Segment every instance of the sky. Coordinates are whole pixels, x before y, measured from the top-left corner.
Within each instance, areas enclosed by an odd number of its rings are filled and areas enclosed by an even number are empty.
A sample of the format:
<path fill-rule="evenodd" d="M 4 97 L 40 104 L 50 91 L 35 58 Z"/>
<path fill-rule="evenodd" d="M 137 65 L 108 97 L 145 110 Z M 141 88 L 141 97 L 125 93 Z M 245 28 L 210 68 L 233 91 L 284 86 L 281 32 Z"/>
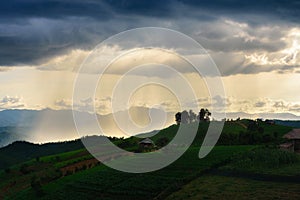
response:
<path fill-rule="evenodd" d="M 112 101 L 112 89 L 128 68 L 124 67 L 133 65 L 135 59 L 140 57 L 147 58 L 144 62 L 151 62 L 151 59 L 173 67 L 189 81 L 196 94 L 196 99 L 188 99 L 178 102 L 175 97 L 184 93 L 175 95 L 167 88 L 152 84 L 144 86 L 133 92 L 128 102 L 130 106 L 147 108 L 158 106 L 169 112 L 175 112 L 185 108 L 195 109 L 206 106 L 210 108 L 213 104 L 218 112 L 218 107 L 226 106 L 226 112 L 265 113 L 290 113 L 300 116 L 300 97 L 299 93 L 300 83 L 300 2 L 296 0 L 261 1 L 253 3 L 253 1 L 223 0 L 211 1 L 181 0 L 167 1 L 125 0 L 90 1 L 68 0 L 43 1 L 31 0 L 12 0 L 1 2 L 0 11 L 0 110 L 13 109 L 22 109 L 39 110 L 49 108 L 57 110 L 71 109 L 74 84 L 81 65 L 99 43 L 114 35 L 134 28 L 149 27 L 158 27 L 170 29 L 183 33 L 199 43 L 214 61 L 220 72 L 226 95 L 210 96 L 204 78 L 189 70 L 189 66 L 173 54 L 158 50 L 147 50 L 140 44 L 136 44 L 137 51 L 114 62 L 111 70 L 105 74 L 99 83 L 95 98 L 91 96 L 85 96 L 72 102 L 75 110 L 83 111 L 88 110 L 95 104 L 96 113 L 103 116 L 126 108 L 121 106 L 114 111 L 111 105 Z M 170 82 L 180 83 L 178 77 L 163 76 L 163 66 L 153 65 L 128 75 L 133 82 L 168 80 Z M 125 42 L 106 46 L 102 54 L 109 60 L 112 56 L 128 50 Z M 94 69 L 80 72 L 87 81 L 98 76 Z M 180 91 L 185 91 L 184 85 L 176 84 Z M 201 56 L 187 52 L 186 56 Z"/>

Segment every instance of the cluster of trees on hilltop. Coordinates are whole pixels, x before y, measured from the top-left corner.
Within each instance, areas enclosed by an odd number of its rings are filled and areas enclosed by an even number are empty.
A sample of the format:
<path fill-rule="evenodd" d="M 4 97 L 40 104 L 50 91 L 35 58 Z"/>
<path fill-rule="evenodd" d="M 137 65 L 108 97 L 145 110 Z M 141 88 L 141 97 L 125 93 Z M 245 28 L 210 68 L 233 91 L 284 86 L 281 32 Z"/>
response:
<path fill-rule="evenodd" d="M 210 113 L 208 109 L 205 109 L 203 108 L 199 111 L 198 116 L 193 110 L 189 110 L 189 112 L 185 110 L 181 112 L 177 112 L 175 115 L 175 120 L 177 124 L 187 124 L 198 121 L 200 122 L 203 121 L 210 121 L 211 111 Z"/>

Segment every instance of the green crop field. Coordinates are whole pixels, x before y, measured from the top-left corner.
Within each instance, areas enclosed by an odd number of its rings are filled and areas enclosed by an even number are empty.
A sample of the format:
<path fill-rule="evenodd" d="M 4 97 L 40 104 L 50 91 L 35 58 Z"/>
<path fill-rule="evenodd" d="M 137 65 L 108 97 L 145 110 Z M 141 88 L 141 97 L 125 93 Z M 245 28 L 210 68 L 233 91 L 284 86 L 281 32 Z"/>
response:
<path fill-rule="evenodd" d="M 283 199 L 287 200 L 300 198 L 300 183 L 289 183 L 279 182 L 259 181 L 240 178 L 209 175 L 205 175 L 193 181 L 186 185 L 178 191 L 170 195 L 167 199 L 170 200 L 188 200 L 211 199 L 252 199 L 267 199 L 271 200 L 276 199 Z"/>
<path fill-rule="evenodd" d="M 140 174 L 131 174 L 117 171 L 101 165 L 92 169 L 76 173 L 74 175 L 61 178 L 49 184 L 42 186 L 46 194 L 43 198 L 45 199 L 49 199 L 78 198 L 91 198 L 94 196 L 98 196 L 104 199 L 115 199 L 119 198 L 134 199 L 150 199 L 160 195 L 163 197 L 176 190 L 182 185 L 198 176 L 202 173 L 227 160 L 231 156 L 239 152 L 246 151 L 253 148 L 253 146 L 229 146 L 231 147 L 217 146 L 205 159 L 199 159 L 198 154 L 199 148 L 191 148 L 177 161 L 166 168 L 155 172 Z M 34 198 L 35 196 L 32 190 L 28 190 L 13 197 L 19 199 L 26 197 Z"/>
<path fill-rule="evenodd" d="M 239 197 L 249 198 L 252 194 L 255 199 L 264 198 L 264 193 L 255 195 L 251 190 L 262 191 L 260 187 L 269 187 L 269 190 L 278 189 L 278 193 L 270 195 L 270 199 L 283 196 L 285 190 L 291 193 L 290 197 L 298 197 L 295 189 L 299 184 L 300 159 L 297 154 L 279 150 L 276 145 L 282 141 L 282 135 L 288 132 L 291 128 L 278 125 L 272 125 L 261 122 L 253 124 L 251 120 L 226 121 L 220 138 L 217 144 L 205 158 L 199 159 L 198 154 L 209 124 L 204 122 L 199 124 L 195 123 L 183 125 L 185 133 L 189 135 L 193 129 L 198 131 L 192 144 L 180 158 L 170 165 L 158 171 L 140 174 L 134 174 L 117 171 L 100 163 L 85 149 L 77 141 L 66 144 L 71 145 L 69 152 L 57 149 L 51 151 L 60 153 L 47 154 L 47 146 L 43 146 L 45 156 L 28 157 L 28 160 L 13 165 L 0 172 L 0 199 L 109 199 L 173 199 L 175 194 L 178 199 L 204 199 L 210 197 L 225 198 L 233 198 L 234 193 Z M 132 152 L 140 151 L 138 143 L 142 139 L 135 137 L 128 138 L 109 138 L 118 146 Z M 179 125 L 171 125 L 150 138 L 157 144 L 163 137 L 165 141 L 171 141 L 176 134 Z M 110 161 L 119 163 L 130 162 L 131 157 L 117 159 Z M 61 142 L 57 147 L 65 148 Z M 24 154 L 17 160 L 24 160 Z M 283 185 L 278 182 L 282 177 Z M 13 150 L 13 148 L 8 148 L 5 152 Z M 255 180 L 260 177 L 267 180 Z M 36 146 L 25 144 L 31 148 Z M 151 159 L 144 162 L 152 163 Z M 32 149 L 35 155 L 40 155 Z M 239 187 L 233 186 L 240 183 Z M 252 128 L 248 127 L 252 124 Z M 219 193 L 213 196 L 217 192 Z"/>
<path fill-rule="evenodd" d="M 232 157 L 231 162 L 227 165 L 220 168 L 226 170 L 238 172 L 247 172 L 263 174 L 283 175 L 287 175 L 291 176 L 300 175 L 300 156 L 294 153 L 283 151 L 278 149 L 262 148 L 257 148 L 250 151 L 244 152 Z"/>

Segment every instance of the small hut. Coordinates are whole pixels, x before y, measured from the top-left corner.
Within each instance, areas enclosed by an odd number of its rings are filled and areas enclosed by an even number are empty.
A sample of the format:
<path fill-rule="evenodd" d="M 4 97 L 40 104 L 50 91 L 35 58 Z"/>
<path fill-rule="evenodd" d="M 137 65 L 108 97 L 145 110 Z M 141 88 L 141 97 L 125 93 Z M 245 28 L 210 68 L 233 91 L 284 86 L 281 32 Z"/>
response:
<path fill-rule="evenodd" d="M 289 140 L 289 142 L 284 144 L 280 145 L 280 148 L 289 150 L 293 152 L 300 152 L 300 129 L 293 129 L 293 130 L 283 136 L 283 138 L 285 138 Z"/>
<path fill-rule="evenodd" d="M 144 148 L 151 148 L 155 147 L 155 145 L 153 141 L 151 139 L 147 138 L 139 142 L 139 145 Z"/>

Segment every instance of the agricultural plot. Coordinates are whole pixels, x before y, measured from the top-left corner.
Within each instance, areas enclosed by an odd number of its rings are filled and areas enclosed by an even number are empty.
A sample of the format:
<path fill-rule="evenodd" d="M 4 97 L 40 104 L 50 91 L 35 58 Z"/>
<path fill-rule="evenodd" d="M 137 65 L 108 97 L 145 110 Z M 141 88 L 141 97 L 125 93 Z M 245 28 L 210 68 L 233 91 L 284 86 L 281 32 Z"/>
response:
<path fill-rule="evenodd" d="M 198 154 L 199 148 L 190 148 L 181 158 L 171 165 L 161 170 L 154 172 L 142 174 L 133 174 L 125 173 L 110 169 L 102 165 L 96 167 L 88 170 L 82 171 L 70 176 L 64 177 L 43 186 L 45 194 L 41 199 L 59 199 L 70 198 L 74 199 L 100 197 L 103 199 L 115 199 L 119 198 L 126 199 L 151 199 L 155 197 L 163 198 L 177 190 L 183 185 L 194 179 L 200 175 L 229 159 L 232 155 L 242 151 L 246 151 L 254 147 L 252 146 L 230 146 L 226 147 L 222 146 L 217 146 L 205 159 L 198 159 Z M 31 199 L 36 197 L 33 191 L 29 189 L 13 197 L 16 199 L 21 199 L 25 196 Z"/>
<path fill-rule="evenodd" d="M 300 178 L 300 156 L 294 153 L 289 152 L 280 150 L 275 148 L 274 149 L 266 148 L 257 148 L 250 151 L 238 154 L 232 157 L 230 163 L 220 168 L 221 170 L 238 172 L 245 173 L 245 172 L 249 173 L 264 174 L 270 175 L 299 176 Z"/>
<path fill-rule="evenodd" d="M 249 179 L 233 177 L 216 176 L 212 175 L 206 175 L 195 180 L 186 185 L 178 191 L 170 195 L 167 199 L 170 200 L 187 200 L 210 199 L 251 199 L 284 199 L 288 200 L 293 199 L 300 199 L 300 183 L 284 183 L 280 182 L 258 181 Z"/>

